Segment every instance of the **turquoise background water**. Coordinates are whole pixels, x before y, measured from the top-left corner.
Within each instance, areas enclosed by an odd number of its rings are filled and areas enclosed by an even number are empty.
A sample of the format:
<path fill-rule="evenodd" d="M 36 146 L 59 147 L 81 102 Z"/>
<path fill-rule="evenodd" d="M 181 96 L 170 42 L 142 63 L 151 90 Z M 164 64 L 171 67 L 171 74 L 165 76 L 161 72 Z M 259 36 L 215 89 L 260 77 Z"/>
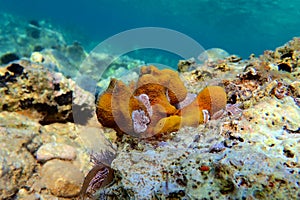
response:
<path fill-rule="evenodd" d="M 52 0 L 28 0 L 24 1 L 20 0 L 0 0 L 0 11 L 14 14 L 28 20 L 39 20 L 44 19 L 49 20 L 53 23 L 66 29 L 71 40 L 77 40 L 83 44 L 88 50 L 92 49 L 96 44 L 115 34 L 125 30 L 140 27 L 151 26 L 168 28 L 176 30 L 188 35 L 196 40 L 206 49 L 214 47 L 222 48 L 230 53 L 239 55 L 246 58 L 252 53 L 260 54 L 267 49 L 273 49 L 278 46 L 283 44 L 295 36 L 300 36 L 300 1 L 298 0 L 227 0 L 175 0 L 171 1 L 161 0 L 153 0 L 149 1 L 137 0 L 121 0 L 117 1 L 101 0 L 91 0 L 87 1 L 81 0 L 74 1 Z"/>

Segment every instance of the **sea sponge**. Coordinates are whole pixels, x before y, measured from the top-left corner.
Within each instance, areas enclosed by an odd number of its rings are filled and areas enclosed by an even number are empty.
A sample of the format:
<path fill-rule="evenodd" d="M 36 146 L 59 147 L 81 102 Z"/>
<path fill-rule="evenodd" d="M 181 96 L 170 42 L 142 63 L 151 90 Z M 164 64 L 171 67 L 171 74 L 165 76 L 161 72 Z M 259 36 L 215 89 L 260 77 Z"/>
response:
<path fill-rule="evenodd" d="M 177 115 L 172 115 L 174 116 L 171 116 L 163 118 L 160 120 L 158 122 L 155 126 L 153 130 L 153 135 L 164 133 L 164 134 L 169 133 L 176 131 L 180 129 L 182 124 L 181 123 L 182 118 L 181 117 Z"/>
<path fill-rule="evenodd" d="M 200 123 L 203 123 L 207 121 L 209 117 L 216 113 L 218 111 L 225 108 L 226 106 L 226 94 L 223 88 L 219 86 L 208 86 L 201 91 L 192 103 L 185 107 L 180 110 L 178 110 L 176 114 L 182 116 L 183 118 L 182 123 L 186 126 L 196 126 Z M 207 111 L 208 113 L 205 112 Z"/>
<path fill-rule="evenodd" d="M 224 108 L 225 109 L 227 97 L 226 99 L 226 94 L 223 88 L 219 86 L 208 86 L 201 91 L 197 97 L 197 100 L 200 108 L 201 107 L 203 109 L 208 110 L 210 115 L 212 115 L 216 113 L 218 111 Z"/>
<path fill-rule="evenodd" d="M 99 122 L 104 126 L 115 129 L 119 132 L 133 132 L 133 127 L 131 115 L 133 110 L 141 109 L 145 110 L 145 108 L 137 99 L 133 98 L 132 93 L 129 87 L 124 84 L 123 82 L 115 79 L 112 79 L 106 91 L 98 97 L 96 111 L 97 117 Z"/>
<path fill-rule="evenodd" d="M 177 72 L 172 70 L 168 69 L 159 70 L 159 69 L 152 65 L 150 66 L 145 66 L 141 67 L 140 73 L 140 77 L 137 84 L 137 87 L 141 87 L 139 86 L 149 83 L 157 83 L 162 85 L 167 88 L 167 93 L 170 103 L 170 104 L 175 105 L 184 100 L 187 94 L 187 91 Z"/>
<path fill-rule="evenodd" d="M 112 79 L 110 84 L 106 91 L 98 97 L 96 111 L 99 122 L 104 126 L 114 128 L 119 134 L 126 133 L 136 137 L 143 138 L 164 134 L 176 131 L 183 126 L 196 126 L 209 120 L 209 116 L 226 107 L 226 94 L 223 88 L 218 86 L 208 86 L 198 95 L 192 103 L 180 109 L 176 108 L 180 102 L 184 100 L 187 95 L 187 91 L 177 73 L 168 69 L 160 70 L 153 66 L 145 67 L 141 67 L 141 74 L 136 84 L 132 84 L 128 86 L 121 81 Z"/>
<path fill-rule="evenodd" d="M 159 104 L 160 105 L 163 107 L 163 111 L 160 111 L 165 113 L 168 115 L 174 114 L 176 111 L 176 110 L 175 106 L 171 105 L 167 95 L 167 88 L 162 85 L 154 83 L 149 83 L 144 85 L 143 85 L 135 90 L 134 95 L 135 96 L 137 96 L 141 94 L 146 94 L 149 98 L 151 105 Z"/>
<path fill-rule="evenodd" d="M 177 110 L 175 106 L 171 105 L 169 99 L 167 95 L 167 88 L 162 85 L 154 83 L 150 83 L 143 85 L 136 89 L 134 93 L 135 97 L 139 96 L 144 95 L 149 99 L 149 106 L 146 106 L 144 102 L 145 107 L 149 107 L 146 110 L 147 115 L 149 116 L 151 120 L 149 122 L 147 126 L 148 129 L 147 132 L 152 134 L 153 135 L 157 133 L 152 131 L 158 122 L 161 119 L 174 114 Z"/>

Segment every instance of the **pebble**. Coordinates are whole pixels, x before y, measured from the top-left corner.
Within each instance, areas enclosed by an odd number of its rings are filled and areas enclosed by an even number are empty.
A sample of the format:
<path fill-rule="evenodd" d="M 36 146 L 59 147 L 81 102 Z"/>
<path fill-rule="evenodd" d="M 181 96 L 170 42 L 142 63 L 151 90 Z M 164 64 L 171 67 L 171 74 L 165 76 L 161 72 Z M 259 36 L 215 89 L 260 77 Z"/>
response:
<path fill-rule="evenodd" d="M 47 189 L 49 189 L 52 194 L 58 197 L 73 197 L 78 195 L 80 191 L 84 178 L 84 176 L 82 172 L 75 166 L 70 162 L 68 161 L 64 161 L 55 159 L 49 161 L 44 164 L 41 170 L 41 173 L 42 181 L 45 185 Z"/>
<path fill-rule="evenodd" d="M 42 54 L 39 52 L 33 52 L 31 55 L 30 60 L 34 62 L 41 63 L 42 63 L 44 59 Z"/>
<path fill-rule="evenodd" d="M 45 143 L 47 144 L 43 144 L 38 150 L 36 154 L 36 159 L 39 161 L 47 161 L 53 159 L 72 160 L 74 160 L 76 157 L 76 149 L 73 147 L 69 145 L 60 143 Z"/>

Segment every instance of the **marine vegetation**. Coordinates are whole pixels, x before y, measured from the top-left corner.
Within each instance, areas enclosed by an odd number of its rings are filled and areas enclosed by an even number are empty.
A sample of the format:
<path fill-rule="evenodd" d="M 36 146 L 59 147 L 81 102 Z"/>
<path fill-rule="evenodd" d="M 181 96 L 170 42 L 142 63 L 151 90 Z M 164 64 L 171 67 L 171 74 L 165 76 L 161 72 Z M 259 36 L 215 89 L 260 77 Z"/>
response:
<path fill-rule="evenodd" d="M 115 129 L 119 135 L 126 133 L 139 138 L 146 138 L 154 136 L 159 136 L 179 130 L 183 126 L 195 126 L 208 121 L 210 117 L 226 107 L 226 94 L 223 88 L 219 86 L 209 86 L 203 89 L 198 95 L 191 99 L 191 96 L 187 91 L 177 72 L 169 69 L 164 69 L 160 70 L 154 66 L 143 66 L 140 70 L 140 75 L 138 80 L 127 85 L 120 80 L 112 79 L 106 91 L 98 96 L 96 112 L 99 121 L 103 126 Z"/>

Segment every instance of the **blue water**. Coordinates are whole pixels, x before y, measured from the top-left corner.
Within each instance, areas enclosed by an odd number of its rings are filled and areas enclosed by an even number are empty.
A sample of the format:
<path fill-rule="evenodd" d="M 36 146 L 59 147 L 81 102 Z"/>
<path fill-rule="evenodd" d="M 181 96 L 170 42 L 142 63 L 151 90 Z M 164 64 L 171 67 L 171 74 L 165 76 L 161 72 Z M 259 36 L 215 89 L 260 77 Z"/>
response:
<path fill-rule="evenodd" d="M 239 55 L 246 58 L 252 53 L 259 55 L 266 49 L 273 49 L 283 44 L 295 36 L 300 36 L 300 0 L 238 0 L 172 0 L 174 1 L 160 0 L 143 1 L 141 0 L 120 0 L 116 1 L 106 0 L 91 0 L 87 1 L 81 0 L 73 1 L 51 0 L 52 1 L 28 0 L 24 1 L 18 0 L 0 0 L 0 11 L 17 15 L 29 20 L 39 20 L 43 19 L 48 20 L 57 25 L 63 27 L 71 33 L 70 39 L 74 40 L 78 40 L 90 51 L 96 44 L 117 33 L 133 28 L 149 26 L 162 27 L 176 30 L 189 36 L 196 40 L 206 49 L 214 47 L 218 47 L 224 49 L 230 53 Z"/>

